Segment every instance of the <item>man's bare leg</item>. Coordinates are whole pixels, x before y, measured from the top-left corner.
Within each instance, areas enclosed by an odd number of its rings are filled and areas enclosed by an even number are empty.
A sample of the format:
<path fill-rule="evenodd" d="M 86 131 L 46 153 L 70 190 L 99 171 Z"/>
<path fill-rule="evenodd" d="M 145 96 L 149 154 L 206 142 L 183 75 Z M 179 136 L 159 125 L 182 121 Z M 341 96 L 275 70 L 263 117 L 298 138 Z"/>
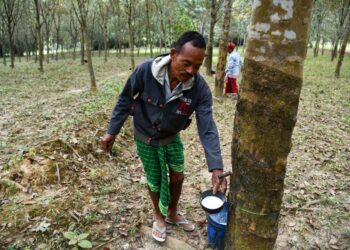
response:
<path fill-rule="evenodd" d="M 175 172 L 171 170 L 170 171 L 170 188 L 171 200 L 168 208 L 167 221 L 172 224 L 176 224 L 180 222 L 181 222 L 181 227 L 186 231 L 190 232 L 194 230 L 195 226 L 190 221 L 186 220 L 183 216 L 178 214 L 178 204 L 182 189 L 184 178 L 184 174 L 182 173 Z"/>
<path fill-rule="evenodd" d="M 160 211 L 158 206 L 159 200 L 159 193 L 155 192 L 153 192 L 148 188 L 151 199 L 153 204 L 154 212 L 154 219 L 159 227 L 164 227 L 166 225 L 164 219 L 164 218 Z"/>
<path fill-rule="evenodd" d="M 171 200 L 168 209 L 168 218 L 169 218 L 173 221 L 180 221 L 182 218 L 182 216 L 179 216 L 177 212 L 177 208 L 182 189 L 182 187 L 184 179 L 184 174 L 182 173 L 176 172 L 170 169 L 169 171 L 170 175 L 170 182 L 169 186 L 170 188 Z"/>

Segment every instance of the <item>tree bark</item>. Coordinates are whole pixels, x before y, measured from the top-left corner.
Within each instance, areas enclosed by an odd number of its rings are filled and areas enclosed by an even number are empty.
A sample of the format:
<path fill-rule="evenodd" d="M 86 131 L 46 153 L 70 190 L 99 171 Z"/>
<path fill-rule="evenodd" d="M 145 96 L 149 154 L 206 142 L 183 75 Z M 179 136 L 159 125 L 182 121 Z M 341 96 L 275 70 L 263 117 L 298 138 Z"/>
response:
<path fill-rule="evenodd" d="M 225 0 L 224 5 L 224 13 L 222 29 L 222 33 L 220 38 L 219 47 L 219 54 L 217 66 L 216 68 L 215 83 L 214 95 L 217 97 L 221 97 L 223 94 L 224 85 L 225 69 L 227 57 L 227 47 L 229 30 L 231 17 L 232 1 L 233 0 Z"/>
<path fill-rule="evenodd" d="M 134 70 L 135 68 L 134 49 L 134 35 L 133 22 L 134 4 L 135 4 L 133 0 L 128 0 L 125 7 L 127 8 L 128 24 L 128 32 L 129 46 L 130 54 L 131 66 L 131 70 Z"/>
<path fill-rule="evenodd" d="M 332 63 L 337 56 L 338 54 L 338 47 L 339 39 L 338 37 L 335 41 L 334 46 L 332 50 L 331 57 L 331 58 Z"/>
<path fill-rule="evenodd" d="M 316 37 L 316 41 L 314 49 L 314 57 L 317 57 L 318 56 L 320 40 L 321 38 L 320 31 L 321 33 L 321 26 L 323 18 L 321 14 L 319 12 L 317 15 L 317 20 Z"/>
<path fill-rule="evenodd" d="M 41 14 L 43 21 L 45 29 L 45 33 L 46 51 L 46 55 L 45 60 L 46 58 L 46 63 L 49 63 L 50 59 L 50 44 L 51 24 L 53 17 L 53 9 L 54 9 L 53 5 L 54 3 L 53 2 L 45 1 L 43 2 L 41 2 L 40 6 L 41 10 Z"/>
<path fill-rule="evenodd" d="M 89 35 L 87 31 L 87 28 L 84 28 L 84 32 L 86 51 L 87 53 L 88 67 L 90 78 L 90 88 L 92 91 L 96 91 L 97 89 L 96 81 L 95 77 L 94 72 L 92 61 L 91 48 L 91 41 L 89 37 Z"/>
<path fill-rule="evenodd" d="M 153 43 L 151 33 L 150 14 L 149 16 L 150 8 L 150 4 L 149 0 L 146 0 L 146 29 L 147 39 L 147 43 L 150 47 L 150 54 L 152 58 L 153 56 Z"/>
<path fill-rule="evenodd" d="M 3 56 L 3 65 L 5 66 L 7 65 L 6 56 L 5 40 L 5 32 L 4 21 L 2 18 L 0 25 L 2 26 L 0 27 L 1 35 L 2 48 Z"/>
<path fill-rule="evenodd" d="M 159 12 L 159 23 L 161 32 L 160 41 L 160 52 L 162 52 L 162 48 L 164 48 L 164 51 L 166 51 L 167 39 L 166 29 L 165 24 L 164 10 L 165 4 L 163 1 L 164 0 L 156 0 L 155 2 L 156 8 Z"/>
<path fill-rule="evenodd" d="M 78 5 L 77 9 L 73 4 L 73 8 L 77 17 L 79 21 L 82 34 L 83 39 L 84 38 L 88 64 L 88 69 L 90 77 L 90 89 L 93 91 L 97 91 L 96 79 L 95 78 L 93 66 L 92 62 L 91 47 L 91 39 L 89 35 L 87 24 L 88 18 L 88 6 L 89 2 L 85 0 L 76 0 Z"/>
<path fill-rule="evenodd" d="M 40 20 L 40 12 L 41 8 L 40 5 L 39 0 L 34 0 L 36 12 L 36 42 L 39 52 L 38 60 L 39 62 L 39 70 L 40 72 L 44 72 L 43 63 L 44 58 L 43 55 L 43 45 L 42 41 L 41 28 L 42 24 Z M 37 57 L 37 52 L 36 54 L 36 59 Z"/>
<path fill-rule="evenodd" d="M 9 40 L 10 56 L 10 67 L 12 68 L 16 67 L 14 66 L 15 56 L 15 48 L 13 38 L 13 32 L 12 34 L 9 30 L 8 34 Z"/>
<path fill-rule="evenodd" d="M 321 54 L 323 57 L 324 53 L 325 39 L 323 36 L 322 41 L 322 45 Z"/>
<path fill-rule="evenodd" d="M 335 72 L 335 77 L 338 78 L 339 78 L 340 75 L 340 71 L 344 57 L 346 50 L 347 44 L 349 39 L 350 27 L 350 18 L 348 18 L 348 29 L 347 29 L 343 39 L 341 49 L 340 51 L 338 60 Z"/>
<path fill-rule="evenodd" d="M 290 1 L 288 5 L 284 5 L 279 2 L 271 0 L 257 2 L 253 7 L 253 13 L 248 36 L 248 43 L 245 55 L 245 63 L 240 94 L 235 115 L 232 148 L 232 170 L 234 174 L 231 177 L 229 202 L 233 205 L 229 208 L 228 228 L 225 249 L 257 249 L 261 250 L 273 249 L 278 232 L 278 220 L 282 203 L 283 189 L 287 161 L 287 157 L 291 149 L 291 137 L 295 125 L 302 83 L 303 65 L 307 51 L 308 35 L 311 19 L 311 11 L 313 0 L 297 1 Z"/>
<path fill-rule="evenodd" d="M 60 44 L 60 39 L 61 21 L 61 15 L 60 10 L 57 10 L 53 12 L 53 19 L 56 35 L 56 49 L 55 58 L 56 62 L 58 60 L 58 56 Z M 61 54 L 62 56 L 62 53 Z"/>
<path fill-rule="evenodd" d="M 212 65 L 213 49 L 214 29 L 215 25 L 217 21 L 216 12 L 217 14 L 216 6 L 217 0 L 211 0 L 210 15 L 211 16 L 210 20 L 210 24 L 208 40 L 206 52 L 205 64 L 206 70 L 206 74 L 208 75 L 212 75 Z"/>
<path fill-rule="evenodd" d="M 14 35 L 15 29 L 21 16 L 23 9 L 23 8 L 19 0 L 3 0 L 2 2 L 4 9 L 4 13 L 0 13 L 5 21 L 9 42 L 10 56 L 11 61 L 10 62 L 10 67 L 14 69 L 15 54 Z"/>
<path fill-rule="evenodd" d="M 100 22 L 99 23 L 100 27 L 102 30 L 104 42 L 104 62 L 107 62 L 108 60 L 108 27 L 107 27 L 109 15 L 109 10 L 107 5 L 101 1 L 98 3 L 100 18 L 99 17 Z M 99 45 L 99 49 L 101 49 L 100 48 L 100 44 Z M 101 50 L 99 50 L 99 55 L 100 53 L 100 51 Z"/>
<path fill-rule="evenodd" d="M 81 65 L 84 65 L 85 61 L 85 39 L 84 30 L 83 32 L 82 28 L 80 28 L 81 36 L 80 46 L 81 45 L 80 51 L 81 53 L 80 52 L 81 56 Z"/>
<path fill-rule="evenodd" d="M 342 5 L 339 12 L 337 16 L 338 18 L 337 29 L 336 36 L 336 40 L 334 48 L 332 52 L 332 54 L 331 61 L 332 61 L 336 58 L 338 54 L 338 50 L 339 42 L 344 32 L 347 28 L 346 26 L 344 30 L 344 25 L 346 22 L 347 17 L 350 10 L 350 0 L 343 0 L 342 3 Z"/>

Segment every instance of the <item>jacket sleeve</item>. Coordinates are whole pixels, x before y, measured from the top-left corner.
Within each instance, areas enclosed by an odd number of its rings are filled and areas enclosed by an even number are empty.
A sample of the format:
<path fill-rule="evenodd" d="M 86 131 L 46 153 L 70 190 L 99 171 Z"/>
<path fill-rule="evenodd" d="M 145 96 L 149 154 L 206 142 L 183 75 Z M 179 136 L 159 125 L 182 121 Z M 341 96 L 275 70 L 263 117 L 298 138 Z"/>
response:
<path fill-rule="evenodd" d="M 112 113 L 111 118 L 109 124 L 108 133 L 114 135 L 118 134 L 125 121 L 130 113 L 134 100 L 134 96 L 138 94 L 142 89 L 142 82 L 139 77 L 141 69 L 137 68 L 131 75 L 127 81 L 120 95 Z"/>
<path fill-rule="evenodd" d="M 204 149 L 207 162 L 208 168 L 210 172 L 215 169 L 223 169 L 223 162 L 221 154 L 219 136 L 217 128 L 212 116 L 212 95 L 209 87 L 205 84 L 201 92 L 200 100 L 196 109 L 196 114 L 197 126 L 200 139 L 202 145 Z"/>

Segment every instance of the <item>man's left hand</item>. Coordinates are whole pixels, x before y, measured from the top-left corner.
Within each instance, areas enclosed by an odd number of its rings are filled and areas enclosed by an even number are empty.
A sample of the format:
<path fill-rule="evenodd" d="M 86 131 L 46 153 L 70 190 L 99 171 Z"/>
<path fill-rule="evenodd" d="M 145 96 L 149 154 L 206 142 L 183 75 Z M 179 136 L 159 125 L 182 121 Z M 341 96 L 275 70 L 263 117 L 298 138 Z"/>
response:
<path fill-rule="evenodd" d="M 223 178 L 219 179 L 219 175 L 223 173 L 223 170 L 217 169 L 216 169 L 212 171 L 212 177 L 213 193 L 215 194 L 219 189 L 224 193 L 226 192 L 227 186 L 227 182 L 226 177 L 221 177 Z"/>

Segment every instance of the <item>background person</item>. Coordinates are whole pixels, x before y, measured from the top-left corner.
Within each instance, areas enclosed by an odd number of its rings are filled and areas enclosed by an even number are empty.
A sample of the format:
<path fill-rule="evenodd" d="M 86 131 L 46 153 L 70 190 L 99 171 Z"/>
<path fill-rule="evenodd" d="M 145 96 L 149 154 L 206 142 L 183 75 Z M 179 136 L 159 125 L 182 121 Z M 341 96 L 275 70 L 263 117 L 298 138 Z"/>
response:
<path fill-rule="evenodd" d="M 230 96 L 237 97 L 238 93 L 238 86 L 237 81 L 240 71 L 240 70 L 243 66 L 243 62 L 239 54 L 235 49 L 236 45 L 232 42 L 229 42 L 227 48 L 229 55 L 228 60 L 226 68 L 225 73 L 226 82 L 225 95 Z"/>

